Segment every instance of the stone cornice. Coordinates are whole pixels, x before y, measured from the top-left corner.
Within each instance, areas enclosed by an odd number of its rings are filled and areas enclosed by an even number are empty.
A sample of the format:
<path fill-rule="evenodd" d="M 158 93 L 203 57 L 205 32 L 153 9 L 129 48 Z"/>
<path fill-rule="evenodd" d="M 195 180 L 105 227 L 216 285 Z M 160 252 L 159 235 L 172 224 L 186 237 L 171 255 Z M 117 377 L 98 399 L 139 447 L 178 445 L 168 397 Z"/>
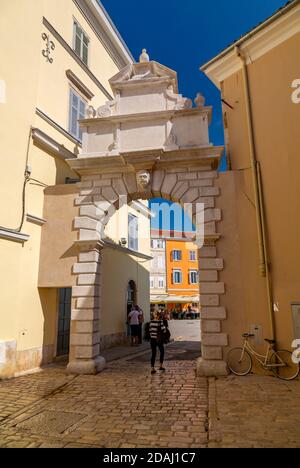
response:
<path fill-rule="evenodd" d="M 280 11 L 262 24 L 236 42 L 200 68 L 214 83 L 220 89 L 220 83 L 233 74 L 241 69 L 241 62 L 235 51 L 235 47 L 238 46 L 245 56 L 248 64 L 252 63 L 268 52 L 296 34 L 300 32 L 300 1 L 297 1 L 293 4 L 287 5 L 287 7 Z"/>
<path fill-rule="evenodd" d="M 67 138 L 73 143 L 77 145 L 80 149 L 82 145 L 80 141 L 75 138 L 68 132 L 50 117 L 46 114 L 40 109 L 36 108 L 36 115 L 37 115 L 59 132 Z"/>
<path fill-rule="evenodd" d="M 72 70 L 71 71 L 70 69 L 66 71 L 66 75 L 76 88 L 80 90 L 83 95 L 89 100 L 91 100 L 94 96 L 94 95 L 88 88 L 75 74 Z"/>
<path fill-rule="evenodd" d="M 21 243 L 27 242 L 29 240 L 30 236 L 26 234 L 21 232 L 17 232 L 8 230 L 4 230 L 0 229 L 0 239 L 4 239 L 16 242 Z"/>
<path fill-rule="evenodd" d="M 109 80 L 112 89 L 115 91 L 128 87 L 134 86 L 135 87 L 155 86 L 162 83 L 172 85 L 174 93 L 178 93 L 178 87 L 177 72 L 155 61 L 150 61 L 148 62 L 134 63 L 127 66 Z M 145 70 L 148 70 L 151 76 L 145 75 Z"/>
<path fill-rule="evenodd" d="M 212 106 L 206 106 L 201 109 L 197 108 L 174 110 L 167 110 L 150 112 L 129 114 L 113 115 L 106 117 L 99 117 L 79 120 L 80 126 L 85 127 L 90 126 L 88 127 L 96 126 L 100 123 L 106 122 L 119 123 L 129 121 L 127 122 L 154 120 L 152 119 L 161 120 L 170 120 L 175 117 L 180 116 L 188 116 L 200 114 L 207 115 L 210 120 L 212 112 Z"/>
<path fill-rule="evenodd" d="M 142 252 L 132 250 L 132 249 L 125 247 L 121 246 L 115 242 L 109 239 L 104 239 L 103 242 L 105 247 L 120 251 L 120 252 L 146 260 L 151 260 L 154 258 L 153 257 L 142 253 Z"/>
<path fill-rule="evenodd" d="M 40 226 L 44 225 L 47 221 L 44 219 L 28 213 L 27 212 L 26 217 L 27 221 Z"/>
<path fill-rule="evenodd" d="M 217 234 L 205 234 L 204 245 L 205 246 L 215 246 L 217 242 L 221 237 L 221 235 L 216 233 Z"/>
<path fill-rule="evenodd" d="M 37 128 L 32 128 L 32 138 L 35 144 L 40 146 L 47 151 L 55 156 L 61 158 L 59 159 L 66 160 L 74 159 L 77 157 L 73 153 L 68 150 L 62 145 L 42 131 Z"/>
<path fill-rule="evenodd" d="M 190 167 L 194 165 L 205 166 L 210 165 L 213 170 L 217 169 L 223 154 L 224 148 L 220 147 L 209 146 L 207 147 L 187 148 L 178 150 L 166 151 L 162 148 L 154 150 L 153 149 L 141 151 L 127 152 L 123 152 L 115 156 L 103 156 L 83 157 L 66 161 L 72 169 L 81 175 L 86 175 L 106 172 L 113 173 L 123 173 L 134 172 L 141 169 L 166 168 L 174 168 L 175 165 L 179 167 Z"/>

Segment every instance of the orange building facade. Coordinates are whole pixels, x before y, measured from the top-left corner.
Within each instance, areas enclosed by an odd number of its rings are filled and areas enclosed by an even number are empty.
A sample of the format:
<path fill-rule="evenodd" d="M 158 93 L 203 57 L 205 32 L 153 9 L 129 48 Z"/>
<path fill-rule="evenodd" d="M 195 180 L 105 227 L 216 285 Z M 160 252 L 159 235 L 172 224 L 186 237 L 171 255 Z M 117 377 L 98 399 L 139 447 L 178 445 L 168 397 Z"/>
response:
<path fill-rule="evenodd" d="M 165 273 L 165 297 L 161 296 L 161 301 L 159 295 L 156 300 L 151 301 L 153 307 L 155 302 L 158 304 L 160 309 L 166 309 L 169 311 L 171 318 L 183 318 L 198 317 L 199 311 L 199 295 L 198 262 L 197 247 L 193 240 L 194 233 L 185 233 L 173 232 L 169 233 L 159 232 L 159 238 L 164 239 Z M 158 233 L 151 231 L 151 238 L 157 238 Z"/>

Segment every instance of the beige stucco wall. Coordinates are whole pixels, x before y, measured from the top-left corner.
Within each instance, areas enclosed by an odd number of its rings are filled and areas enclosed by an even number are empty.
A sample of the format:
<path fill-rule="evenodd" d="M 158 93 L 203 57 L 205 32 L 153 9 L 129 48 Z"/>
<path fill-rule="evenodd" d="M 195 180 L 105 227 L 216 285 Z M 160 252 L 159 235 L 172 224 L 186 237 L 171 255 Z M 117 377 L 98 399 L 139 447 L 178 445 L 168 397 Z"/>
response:
<path fill-rule="evenodd" d="M 126 255 L 121 252 L 111 249 L 105 249 L 103 255 L 103 262 L 102 269 L 103 275 L 102 286 L 103 290 L 102 305 L 102 311 L 100 325 L 101 335 L 108 335 L 116 333 L 126 333 L 127 303 L 127 290 L 129 281 L 134 281 L 137 289 L 137 303 L 143 310 L 145 314 L 145 321 L 149 320 L 150 316 L 149 270 L 150 260 L 137 259 L 129 255 Z"/>
<path fill-rule="evenodd" d="M 22 210 L 22 189 L 26 164 L 30 165 L 32 170 L 31 177 L 36 180 L 27 184 L 25 212 L 38 217 L 43 217 L 45 187 L 64 183 L 66 177 L 78 177 L 64 161 L 34 144 L 30 134 L 31 127 L 38 128 L 76 155 L 80 149 L 75 143 L 37 115 L 36 108 L 40 109 L 68 132 L 69 110 L 69 81 L 65 72 L 70 68 L 95 96 L 92 102 L 95 107 L 106 102 L 107 98 L 89 76 L 51 34 L 49 38 L 55 42 L 55 50 L 50 52 L 54 63 L 49 63 L 42 54 L 46 44 L 41 37 L 43 32 L 50 33 L 42 22 L 44 16 L 72 48 L 73 16 L 77 19 L 90 37 L 90 69 L 110 93 L 108 78 L 118 72 L 117 66 L 72 0 L 65 0 L 62 13 L 61 1 L 47 0 L 2 0 L 1 4 L 0 27 L 0 79 L 5 85 L 6 90 L 4 100 L 0 102 L 0 161 L 3 173 L 0 189 L 0 225 L 7 228 L 16 228 L 20 225 Z M 21 231 L 31 236 L 25 244 L 0 239 L 0 274 L 1 288 L 0 311 L 0 377 L 31 369 L 40 365 L 44 355 L 54 355 L 48 345 L 54 346 L 56 311 L 56 292 L 52 289 L 38 289 L 40 250 L 42 227 L 27 221 L 26 217 Z M 56 279 L 56 285 L 64 285 L 61 277 Z M 49 260 L 49 248 L 45 255 Z"/>
<path fill-rule="evenodd" d="M 47 221 L 42 230 L 42 237 L 39 270 L 39 286 L 45 320 L 45 327 L 44 331 L 47 337 L 47 344 L 52 344 L 55 350 L 56 334 L 57 304 L 54 308 L 53 303 L 57 288 L 76 286 L 76 275 L 73 275 L 73 266 L 77 261 L 78 249 L 72 244 L 78 239 L 78 230 L 74 230 L 74 220 L 79 211 L 74 201 L 78 194 L 79 186 L 75 185 L 59 185 L 47 188 L 45 192 L 45 200 L 43 216 Z M 100 321 L 100 334 L 103 342 L 106 346 L 122 339 L 121 335 L 126 333 L 127 289 L 129 281 L 134 281 L 137 289 L 137 303 L 145 311 L 145 318 L 149 319 L 150 308 L 149 303 L 149 276 L 150 260 L 139 258 L 110 247 L 105 247 L 102 251 L 101 269 L 102 275 Z M 150 256 L 150 221 L 132 207 L 124 205 L 120 210 L 116 210 L 109 221 L 106 228 L 106 235 L 118 244 L 122 237 L 128 238 L 128 214 L 131 213 L 138 217 L 139 235 L 139 252 Z M 52 290 L 51 307 L 47 302 L 47 294 Z"/>
<path fill-rule="evenodd" d="M 293 103 L 291 99 L 293 79 L 299 78 L 299 68 L 297 64 L 300 44 L 300 35 L 297 34 L 248 65 L 251 101 L 257 159 L 261 165 L 268 238 L 269 242 L 273 295 L 273 301 L 279 304 L 279 311 L 275 313 L 277 339 L 279 348 L 291 349 L 291 343 L 294 338 L 291 311 L 291 302 L 300 302 L 298 266 L 300 259 L 299 243 L 300 231 L 299 213 L 300 209 L 300 193 L 299 184 L 300 162 L 299 158 L 300 136 L 299 130 L 300 106 Z M 226 79 L 223 84 L 223 98 L 234 107 L 234 111 L 224 107 L 227 116 L 232 173 L 221 175 L 219 182 L 223 196 L 218 200 L 223 206 L 224 219 L 222 223 L 220 247 L 230 254 L 226 261 L 225 270 L 221 274 L 225 281 L 227 292 L 224 300 L 228 305 L 229 318 L 223 325 L 231 337 L 231 345 L 238 341 L 238 333 L 247 329 L 250 324 L 262 324 L 264 337 L 268 337 L 270 331 L 266 298 L 265 279 L 259 276 L 258 267 L 258 247 L 256 231 L 254 201 L 249 156 L 241 73 L 239 72 Z M 229 238 L 235 241 L 230 247 Z M 229 207 L 226 199 L 231 202 Z"/>
<path fill-rule="evenodd" d="M 78 214 L 78 207 L 75 206 L 74 200 L 78 193 L 78 188 L 75 183 L 70 185 L 58 185 L 45 189 L 44 216 L 47 222 L 42 229 L 42 237 L 39 267 L 39 280 L 38 285 L 43 288 L 47 287 L 58 288 L 71 287 L 75 285 L 75 278 L 72 273 L 72 268 L 77 258 L 77 249 L 72 245 L 78 236 L 77 232 L 74 228 L 74 219 Z"/>

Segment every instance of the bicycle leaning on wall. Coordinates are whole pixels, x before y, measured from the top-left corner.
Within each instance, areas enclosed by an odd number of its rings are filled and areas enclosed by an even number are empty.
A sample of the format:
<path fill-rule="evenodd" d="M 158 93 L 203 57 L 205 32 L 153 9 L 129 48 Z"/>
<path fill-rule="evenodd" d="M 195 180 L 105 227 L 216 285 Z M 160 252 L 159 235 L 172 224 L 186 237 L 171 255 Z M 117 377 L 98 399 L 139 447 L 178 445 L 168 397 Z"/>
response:
<path fill-rule="evenodd" d="M 235 347 L 230 350 L 227 356 L 227 363 L 230 371 L 239 376 L 245 376 L 250 373 L 253 365 L 253 358 L 266 370 L 272 370 L 275 376 L 283 380 L 294 380 L 299 374 L 300 368 L 298 364 L 293 361 L 291 352 L 286 350 L 274 350 L 275 341 L 266 339 L 264 340 L 269 344 L 265 355 L 256 352 L 249 342 L 249 339 L 254 337 L 255 335 L 248 333 L 244 333 L 242 336 L 244 339 L 243 347 Z"/>

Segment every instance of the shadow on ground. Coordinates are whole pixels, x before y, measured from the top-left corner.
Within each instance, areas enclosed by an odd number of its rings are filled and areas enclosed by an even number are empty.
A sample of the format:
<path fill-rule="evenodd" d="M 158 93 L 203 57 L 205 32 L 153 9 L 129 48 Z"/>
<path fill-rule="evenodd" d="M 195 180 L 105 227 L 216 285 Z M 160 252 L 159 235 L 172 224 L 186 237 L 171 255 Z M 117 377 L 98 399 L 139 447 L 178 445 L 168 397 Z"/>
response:
<path fill-rule="evenodd" d="M 200 342 L 188 341 L 174 342 L 165 347 L 165 361 L 182 361 L 195 360 L 201 356 L 200 346 Z M 136 356 L 128 358 L 127 361 L 136 362 L 149 362 L 151 354 L 150 347 L 149 343 L 149 352 Z"/>

